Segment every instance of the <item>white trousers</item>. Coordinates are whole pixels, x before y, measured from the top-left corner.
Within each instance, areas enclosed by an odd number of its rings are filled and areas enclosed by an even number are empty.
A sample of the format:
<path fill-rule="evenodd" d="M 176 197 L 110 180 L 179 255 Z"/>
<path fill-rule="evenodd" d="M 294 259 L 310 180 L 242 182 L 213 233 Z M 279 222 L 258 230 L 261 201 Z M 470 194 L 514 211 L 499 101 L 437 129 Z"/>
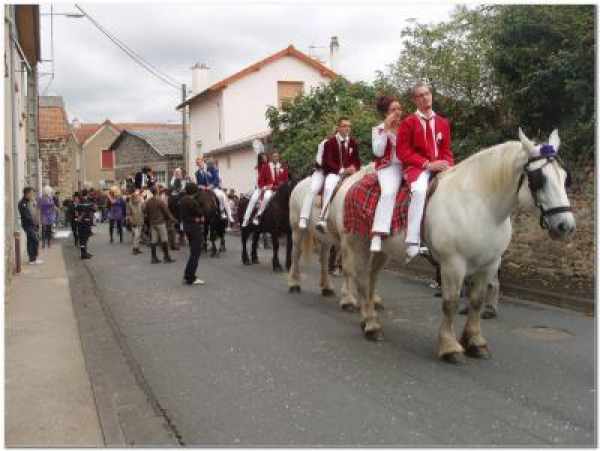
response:
<path fill-rule="evenodd" d="M 220 211 L 226 210 L 225 211 L 227 215 L 230 220 L 232 219 L 232 216 L 230 207 L 229 202 L 225 193 L 219 188 L 213 188 L 213 191 L 217 197 L 219 202 Z"/>
<path fill-rule="evenodd" d="M 321 190 L 325 179 L 323 172 L 320 170 L 315 170 L 311 177 L 311 182 L 310 191 L 305 195 L 301 209 L 300 218 L 304 218 L 308 221 L 310 219 L 314 198 Z"/>
<path fill-rule="evenodd" d="M 411 199 L 408 212 L 406 242 L 409 243 L 420 244 L 420 230 L 426 196 L 430 175 L 430 171 L 423 171 L 415 182 L 411 183 Z"/>
<path fill-rule="evenodd" d="M 321 219 L 325 221 L 328 215 L 328 211 L 327 208 L 330 202 L 335 188 L 340 180 L 340 176 L 336 174 L 329 174 L 325 177 L 324 188 L 323 201 L 321 213 Z"/>
<path fill-rule="evenodd" d="M 244 215 L 242 227 L 246 227 L 250 219 L 251 214 L 255 207 L 260 197 L 261 189 L 257 188 L 253 193 L 250 199 Z M 260 216 L 264 211 L 274 192 L 270 190 L 264 190 L 263 200 L 258 210 L 257 216 Z"/>
<path fill-rule="evenodd" d="M 397 193 L 402 181 L 402 166 L 399 164 L 390 164 L 390 165 L 377 171 L 378 180 L 381 190 L 381 194 L 375 212 L 372 233 L 390 235 L 391 226 Z"/>

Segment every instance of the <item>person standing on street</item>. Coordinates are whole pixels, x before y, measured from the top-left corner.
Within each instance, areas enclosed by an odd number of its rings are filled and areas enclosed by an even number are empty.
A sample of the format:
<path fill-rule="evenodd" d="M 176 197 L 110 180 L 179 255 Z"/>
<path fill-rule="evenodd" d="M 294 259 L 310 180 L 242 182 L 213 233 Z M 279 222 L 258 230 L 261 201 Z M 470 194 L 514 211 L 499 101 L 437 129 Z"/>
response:
<path fill-rule="evenodd" d="M 113 240 L 115 225 L 119 236 L 120 242 L 121 244 L 123 241 L 123 225 L 125 214 L 125 202 L 118 186 L 114 185 L 109 191 L 107 198 L 107 204 L 109 224 L 109 230 L 110 242 L 111 244 L 115 241 Z"/>
<path fill-rule="evenodd" d="M 176 261 L 169 256 L 167 226 L 167 221 L 177 222 L 168 209 L 166 204 L 161 200 L 154 186 L 150 190 L 153 197 L 146 201 L 143 210 L 145 216 L 149 223 L 151 235 L 151 263 L 155 264 L 161 262 L 157 256 L 156 249 L 160 241 L 164 256 L 164 263 L 171 263 Z"/>
<path fill-rule="evenodd" d="M 34 200 L 34 190 L 30 187 L 25 187 L 23 191 L 23 197 L 18 204 L 18 206 L 22 227 L 26 234 L 27 244 L 27 251 L 29 259 L 29 264 L 33 265 L 43 263 L 42 260 L 37 259 L 39 248 L 38 229 L 39 231 L 39 221 L 35 207 L 33 206 Z"/>
<path fill-rule="evenodd" d="M 190 255 L 187 262 L 184 274 L 184 283 L 188 285 L 204 285 L 204 281 L 196 277 L 196 273 L 201 252 L 203 236 L 203 231 L 202 220 L 205 216 L 205 212 L 194 196 L 198 193 L 198 186 L 193 183 L 187 183 L 185 189 L 185 195 L 181 200 L 179 204 L 180 215 L 184 231 L 188 239 L 190 251 Z"/>
<path fill-rule="evenodd" d="M 131 196 L 127 205 L 127 212 L 126 217 L 131 229 L 133 241 L 132 250 L 133 255 L 137 255 L 142 253 L 140 246 L 140 241 L 141 233 L 144 222 L 143 205 L 139 190 L 135 190 Z"/>
<path fill-rule="evenodd" d="M 78 226 L 79 243 L 81 254 L 81 259 L 88 259 L 93 256 L 87 251 L 87 246 L 89 238 L 92 234 L 92 227 L 94 219 L 94 214 L 96 210 L 96 206 L 92 200 L 88 195 L 88 191 L 84 189 L 81 194 L 82 194 L 80 202 L 75 207 L 76 219 Z"/>
<path fill-rule="evenodd" d="M 79 202 L 79 192 L 74 192 L 71 199 L 65 199 L 63 203 L 65 214 L 65 221 L 71 228 L 73 234 L 74 240 L 74 245 L 77 247 L 79 244 L 78 240 L 78 236 L 77 223 L 75 219 L 75 207 Z"/>

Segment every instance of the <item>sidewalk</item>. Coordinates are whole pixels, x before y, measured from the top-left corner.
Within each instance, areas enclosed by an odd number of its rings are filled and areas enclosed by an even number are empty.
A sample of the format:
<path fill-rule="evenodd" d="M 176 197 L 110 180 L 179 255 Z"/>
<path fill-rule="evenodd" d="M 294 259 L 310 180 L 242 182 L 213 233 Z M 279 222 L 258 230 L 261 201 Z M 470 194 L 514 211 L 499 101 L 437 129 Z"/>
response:
<path fill-rule="evenodd" d="M 24 265 L 22 273 L 14 277 L 5 302 L 5 446 L 50 447 L 98 447 L 104 444 L 89 378 L 86 370 L 77 323 L 74 315 L 68 279 L 60 239 L 50 249 L 39 254 L 44 263 L 40 265 Z"/>

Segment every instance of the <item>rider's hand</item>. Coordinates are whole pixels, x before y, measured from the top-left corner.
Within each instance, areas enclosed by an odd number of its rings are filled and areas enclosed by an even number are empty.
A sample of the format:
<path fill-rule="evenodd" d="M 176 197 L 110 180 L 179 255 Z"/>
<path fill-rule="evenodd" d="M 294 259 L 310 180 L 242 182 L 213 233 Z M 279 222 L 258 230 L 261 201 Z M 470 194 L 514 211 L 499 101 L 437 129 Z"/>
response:
<path fill-rule="evenodd" d="M 427 167 L 430 171 L 435 172 L 441 172 L 446 170 L 449 168 L 449 164 L 447 161 L 443 160 L 435 160 L 437 161 L 430 162 Z"/>
<path fill-rule="evenodd" d="M 389 114 L 388 114 L 384 121 L 384 130 L 389 131 L 389 130 L 393 130 L 398 121 L 398 116 L 399 115 L 394 112 Z"/>

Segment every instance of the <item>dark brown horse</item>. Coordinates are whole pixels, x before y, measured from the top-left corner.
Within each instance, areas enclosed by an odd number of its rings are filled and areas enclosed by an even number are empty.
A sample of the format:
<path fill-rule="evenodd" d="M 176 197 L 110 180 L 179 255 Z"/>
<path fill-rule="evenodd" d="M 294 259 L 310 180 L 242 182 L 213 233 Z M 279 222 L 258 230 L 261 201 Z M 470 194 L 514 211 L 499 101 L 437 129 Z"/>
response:
<path fill-rule="evenodd" d="M 242 252 L 242 262 L 246 265 L 255 264 L 259 263 L 257 252 L 257 248 L 260 234 L 264 233 L 268 233 L 272 236 L 273 250 L 272 264 L 274 272 L 279 272 L 283 270 L 279 261 L 278 253 L 279 249 L 279 238 L 285 235 L 287 239 L 286 246 L 286 269 L 289 270 L 291 263 L 292 241 L 291 229 L 289 219 L 289 199 L 295 183 L 290 180 L 279 187 L 271 199 L 266 209 L 262 215 L 261 221 L 259 226 L 253 225 L 251 220 L 247 227 L 241 228 Z M 246 196 L 240 200 L 238 208 L 238 219 L 240 223 L 240 228 L 249 200 Z M 247 240 L 251 234 L 252 238 L 251 261 L 248 256 L 247 247 Z M 252 213 L 252 219 L 256 211 Z"/>

